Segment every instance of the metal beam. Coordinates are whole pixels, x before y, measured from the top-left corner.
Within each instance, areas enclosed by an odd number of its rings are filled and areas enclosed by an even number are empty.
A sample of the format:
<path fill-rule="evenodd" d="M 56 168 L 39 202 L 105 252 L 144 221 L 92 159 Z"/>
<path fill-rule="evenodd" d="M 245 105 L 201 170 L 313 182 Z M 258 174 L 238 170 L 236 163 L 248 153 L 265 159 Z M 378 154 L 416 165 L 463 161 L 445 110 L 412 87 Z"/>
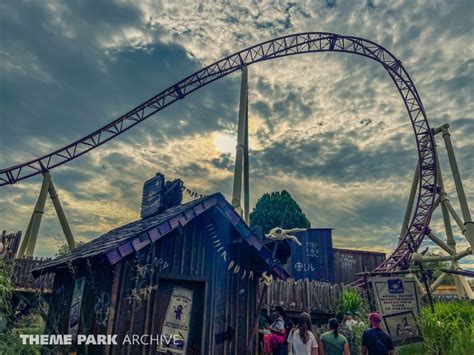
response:
<path fill-rule="evenodd" d="M 29 241 L 29 236 L 31 232 L 31 228 L 33 217 L 35 213 L 33 210 L 32 216 L 30 218 L 27 229 L 24 235 L 23 236 L 21 244 L 18 252 L 16 258 L 23 258 Z"/>
<path fill-rule="evenodd" d="M 71 249 L 75 247 L 75 243 L 73 235 L 66 217 L 54 185 L 51 177 L 47 171 L 45 174 L 49 175 L 50 182 L 49 187 L 49 194 L 56 212 L 64 234 L 69 247 Z"/>
<path fill-rule="evenodd" d="M 25 238 L 28 238 L 28 242 L 25 255 L 29 257 L 33 256 L 34 251 L 41 222 L 44 213 L 44 209 L 50 184 L 50 178 L 49 174 L 43 175 L 43 180 L 40 192 L 34 211 L 31 222 L 31 227 L 30 232 L 28 236 L 25 235 Z"/>
<path fill-rule="evenodd" d="M 442 240 L 438 237 L 432 232 L 430 232 L 427 236 L 437 245 L 444 250 L 450 255 L 455 255 L 455 250 L 453 249 L 449 246 Z"/>
<path fill-rule="evenodd" d="M 469 209 L 466 197 L 460 175 L 451 140 L 449 130 L 449 124 L 445 124 L 442 128 L 442 133 L 445 144 L 452 173 L 463 217 L 466 230 L 465 234 L 470 244 L 472 249 L 474 250 L 474 226 Z"/>
<path fill-rule="evenodd" d="M 249 132 L 248 125 L 249 121 L 248 114 L 248 87 L 247 90 L 246 108 L 245 121 L 245 137 L 244 141 L 245 147 L 244 151 L 243 168 L 243 182 L 244 204 L 244 221 L 249 224 L 250 203 L 249 180 Z"/>
<path fill-rule="evenodd" d="M 455 221 L 464 236 L 465 235 L 467 238 L 466 234 L 467 230 L 462 220 L 452 206 L 449 200 L 447 200 L 444 196 L 445 200 L 446 201 L 442 201 L 442 202 L 447 208 L 449 212 Z"/>
<path fill-rule="evenodd" d="M 43 178 L 39 196 L 37 201 L 31 218 L 30 219 L 28 226 L 16 258 L 22 258 L 25 256 L 29 257 L 33 256 L 42 219 L 44 212 L 48 192 L 51 199 L 69 247 L 72 249 L 75 245 L 75 241 L 60 201 L 49 172 L 47 171 L 43 172 Z"/>
<path fill-rule="evenodd" d="M 410 193 L 403 221 L 399 238 L 399 244 L 403 242 L 404 238 L 407 233 L 411 215 L 412 215 L 413 207 L 419 182 L 419 165 L 417 162 L 416 166 L 415 171 L 412 182 L 411 187 Z"/>
<path fill-rule="evenodd" d="M 448 275 L 448 274 L 443 272 L 431 285 L 430 287 L 433 293 L 441 284 L 442 284 Z"/>
<path fill-rule="evenodd" d="M 241 205 L 242 184 L 243 170 L 243 163 L 246 147 L 245 148 L 246 118 L 248 91 L 248 79 L 247 68 L 245 65 L 242 69 L 242 74 L 240 96 L 238 131 L 234 172 L 232 205 L 237 212 L 242 216 L 243 212 Z"/>

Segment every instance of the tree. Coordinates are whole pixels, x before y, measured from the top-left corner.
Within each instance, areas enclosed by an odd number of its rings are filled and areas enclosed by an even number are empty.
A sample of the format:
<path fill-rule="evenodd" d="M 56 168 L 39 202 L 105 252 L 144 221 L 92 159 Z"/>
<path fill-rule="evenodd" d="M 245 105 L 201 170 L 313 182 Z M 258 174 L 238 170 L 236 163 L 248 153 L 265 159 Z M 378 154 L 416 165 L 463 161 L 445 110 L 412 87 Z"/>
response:
<path fill-rule="evenodd" d="M 297 228 L 310 228 L 310 221 L 308 220 L 298 204 L 286 190 L 278 192 L 265 193 L 258 201 L 250 216 L 250 226 L 261 226 L 265 234 L 274 227 L 280 227 L 284 229 Z"/>

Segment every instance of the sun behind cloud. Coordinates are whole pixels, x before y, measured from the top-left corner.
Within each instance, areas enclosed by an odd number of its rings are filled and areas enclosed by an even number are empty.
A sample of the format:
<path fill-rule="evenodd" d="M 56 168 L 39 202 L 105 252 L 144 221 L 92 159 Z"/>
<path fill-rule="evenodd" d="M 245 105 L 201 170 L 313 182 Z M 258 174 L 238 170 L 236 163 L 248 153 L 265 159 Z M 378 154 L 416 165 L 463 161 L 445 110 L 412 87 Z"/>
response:
<path fill-rule="evenodd" d="M 229 133 L 220 132 L 216 132 L 213 139 L 214 145 L 216 149 L 219 153 L 235 153 L 237 142 L 237 138 Z"/>

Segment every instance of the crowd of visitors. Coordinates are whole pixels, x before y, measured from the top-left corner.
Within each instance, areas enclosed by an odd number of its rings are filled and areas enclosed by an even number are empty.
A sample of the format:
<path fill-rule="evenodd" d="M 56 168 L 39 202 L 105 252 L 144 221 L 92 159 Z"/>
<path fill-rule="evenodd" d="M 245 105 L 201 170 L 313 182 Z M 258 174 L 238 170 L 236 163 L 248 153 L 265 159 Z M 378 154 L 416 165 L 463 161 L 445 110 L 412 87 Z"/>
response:
<path fill-rule="evenodd" d="M 360 350 L 355 350 L 351 347 L 347 338 L 341 332 L 341 327 L 348 332 L 354 331 L 357 327 L 361 327 L 361 332 L 366 326 L 360 313 L 347 312 L 341 323 L 335 318 L 330 319 L 325 327 L 326 331 L 314 331 L 309 313 L 301 313 L 296 323 L 291 321 L 283 307 L 277 305 L 272 311 L 270 317 L 266 317 L 264 313 L 261 314 L 259 332 L 259 341 L 260 353 L 264 355 L 395 355 L 394 346 L 390 335 L 382 330 L 382 319 L 379 313 L 369 313 L 368 320 L 369 328 L 363 331 Z"/>

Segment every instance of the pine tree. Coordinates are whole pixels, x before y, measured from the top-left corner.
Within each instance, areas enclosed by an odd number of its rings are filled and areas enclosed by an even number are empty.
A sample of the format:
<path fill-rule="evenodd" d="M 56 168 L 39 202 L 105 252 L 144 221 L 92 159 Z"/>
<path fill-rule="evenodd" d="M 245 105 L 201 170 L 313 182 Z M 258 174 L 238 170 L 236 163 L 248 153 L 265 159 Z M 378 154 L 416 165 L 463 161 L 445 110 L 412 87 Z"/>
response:
<path fill-rule="evenodd" d="M 278 192 L 265 193 L 258 201 L 250 216 L 250 226 L 261 226 L 265 234 L 274 227 L 280 227 L 284 229 L 297 228 L 310 228 L 310 222 L 307 218 L 298 204 L 286 190 Z"/>

